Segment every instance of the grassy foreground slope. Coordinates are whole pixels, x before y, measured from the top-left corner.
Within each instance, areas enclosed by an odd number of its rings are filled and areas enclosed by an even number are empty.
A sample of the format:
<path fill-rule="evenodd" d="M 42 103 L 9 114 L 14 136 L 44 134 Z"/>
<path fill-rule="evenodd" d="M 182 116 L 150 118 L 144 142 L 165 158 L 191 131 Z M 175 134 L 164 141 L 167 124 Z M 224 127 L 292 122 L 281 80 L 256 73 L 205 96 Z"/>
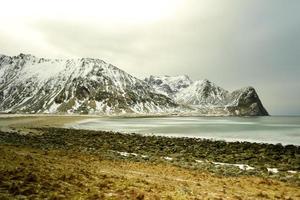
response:
<path fill-rule="evenodd" d="M 102 158 L 101 155 L 94 155 L 83 153 L 58 150 L 42 150 L 25 147 L 0 145 L 0 199 L 14 199 L 26 197 L 30 199 L 40 198 L 59 199 L 160 199 L 225 199 L 225 197 L 231 199 L 296 199 L 300 197 L 299 187 L 294 186 L 290 186 L 282 182 L 265 178 L 245 176 L 239 177 L 228 177 L 216 176 L 210 172 L 184 169 L 180 167 L 176 167 L 166 163 L 155 164 L 151 163 L 116 160 Z"/>
<path fill-rule="evenodd" d="M 62 116 L 35 116 L 27 117 L 0 118 L 0 199 L 156 199 L 300 199 L 299 173 L 293 174 L 288 173 L 287 169 L 299 170 L 299 147 L 291 146 L 287 147 L 242 143 L 230 143 L 216 142 L 187 139 L 170 139 L 162 137 L 143 137 L 135 134 L 129 135 L 109 132 L 77 130 L 71 130 L 59 128 L 62 124 L 85 118 L 81 116 L 66 117 Z M 237 167 L 214 165 L 212 161 L 219 161 L 233 163 L 244 163 L 255 166 L 255 170 L 241 170 Z M 266 167 L 275 167 L 284 171 L 274 174 L 266 171 Z M 202 162 L 194 162 L 199 158 Z M 256 155 L 256 149 L 260 155 Z"/>

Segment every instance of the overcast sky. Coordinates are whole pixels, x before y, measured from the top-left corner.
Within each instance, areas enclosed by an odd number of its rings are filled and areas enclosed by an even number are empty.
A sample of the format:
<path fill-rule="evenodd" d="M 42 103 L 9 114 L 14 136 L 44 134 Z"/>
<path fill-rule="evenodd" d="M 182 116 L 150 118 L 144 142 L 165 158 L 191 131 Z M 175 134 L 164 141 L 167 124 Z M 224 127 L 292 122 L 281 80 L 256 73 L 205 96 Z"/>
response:
<path fill-rule="evenodd" d="M 187 74 L 194 80 L 206 78 L 231 91 L 235 89 L 249 85 L 255 87 L 264 105 L 271 114 L 300 114 L 300 0 L 294 0 L 149 0 L 114 0 L 80 1 L 58 0 L 46 1 L 36 0 L 18 1 L 1 1 L 0 24 L 0 54 L 16 55 L 22 52 L 48 58 L 66 58 L 89 57 L 100 58 L 115 65 L 133 75 L 140 78 L 151 75 L 176 75 Z"/>

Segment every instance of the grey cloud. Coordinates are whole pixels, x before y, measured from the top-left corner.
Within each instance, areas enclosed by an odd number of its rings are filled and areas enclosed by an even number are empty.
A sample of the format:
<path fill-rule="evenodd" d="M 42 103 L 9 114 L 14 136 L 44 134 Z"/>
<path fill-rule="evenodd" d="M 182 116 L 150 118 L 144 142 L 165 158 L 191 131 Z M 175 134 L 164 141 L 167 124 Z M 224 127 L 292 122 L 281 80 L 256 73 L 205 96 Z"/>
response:
<path fill-rule="evenodd" d="M 182 8 L 170 19 L 148 24 L 109 24 L 82 19 L 66 20 L 53 20 L 41 19 L 31 24 L 31 28 L 40 33 L 44 38 L 47 45 L 51 46 L 53 51 L 59 51 L 62 56 L 87 57 L 94 57 L 101 58 L 113 64 L 138 77 L 143 77 L 151 74 L 158 75 L 174 75 L 185 74 L 189 75 L 194 79 L 208 78 L 224 88 L 232 90 L 244 86 L 252 85 L 257 89 L 264 103 L 271 114 L 277 114 L 300 113 L 300 95 L 298 91 L 300 87 L 299 79 L 300 73 L 300 15 L 298 11 L 300 7 L 300 1 L 292 0 L 288 2 L 279 0 L 256 0 L 248 1 L 232 0 L 226 3 L 222 0 L 210 0 L 209 4 L 215 7 L 207 14 L 203 13 L 198 0 L 186 1 Z M 57 54 L 50 52 L 43 57 Z"/>

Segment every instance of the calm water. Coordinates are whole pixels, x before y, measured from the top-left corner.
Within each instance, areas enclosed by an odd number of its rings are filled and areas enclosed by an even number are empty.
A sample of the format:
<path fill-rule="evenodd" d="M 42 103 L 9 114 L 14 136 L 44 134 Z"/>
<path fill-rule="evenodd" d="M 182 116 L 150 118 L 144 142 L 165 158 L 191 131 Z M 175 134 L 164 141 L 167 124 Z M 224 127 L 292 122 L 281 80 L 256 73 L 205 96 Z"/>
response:
<path fill-rule="evenodd" d="M 119 132 L 132 133 L 150 134 L 167 136 L 186 137 L 193 137 L 206 138 L 218 140 L 235 141 L 248 141 L 253 142 L 276 143 L 300 145 L 300 117 L 218 117 L 154 117 L 152 118 L 96 118 L 85 120 L 75 124 L 68 124 L 67 127 L 82 129 L 119 131 Z"/>

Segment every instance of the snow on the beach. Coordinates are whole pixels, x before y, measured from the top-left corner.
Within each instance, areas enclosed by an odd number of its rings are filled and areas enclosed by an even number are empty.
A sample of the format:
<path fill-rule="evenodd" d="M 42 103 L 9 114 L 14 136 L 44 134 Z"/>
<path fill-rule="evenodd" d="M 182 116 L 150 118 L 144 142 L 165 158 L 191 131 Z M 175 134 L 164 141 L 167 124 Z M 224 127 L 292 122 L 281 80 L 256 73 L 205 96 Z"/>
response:
<path fill-rule="evenodd" d="M 218 165 L 233 166 L 240 168 L 242 170 L 254 170 L 255 168 L 250 166 L 246 164 L 233 164 L 227 163 L 217 162 L 213 162 L 213 164 Z"/>
<path fill-rule="evenodd" d="M 165 160 L 172 161 L 174 159 L 170 157 L 165 156 L 167 157 L 164 157 Z"/>
<path fill-rule="evenodd" d="M 242 170 L 254 170 L 255 168 L 250 166 L 246 164 L 234 164 L 228 163 L 216 162 L 212 162 L 200 160 L 195 160 L 195 162 L 200 163 L 211 163 L 215 165 L 228 166 L 232 166 L 237 167 Z"/>
<path fill-rule="evenodd" d="M 267 171 L 273 173 L 278 173 L 279 172 L 277 168 L 267 168 Z"/>
<path fill-rule="evenodd" d="M 146 158 L 150 157 L 146 155 L 142 155 L 135 153 L 122 152 L 118 151 L 111 151 L 117 153 L 122 156 L 126 157 L 133 156 L 138 157 L 136 156 L 141 156 L 142 158 Z"/>
<path fill-rule="evenodd" d="M 136 156 L 138 156 L 138 154 L 134 153 L 123 152 L 115 151 L 113 151 L 121 155 L 122 156 L 123 156 L 127 157 L 131 155 Z"/>

